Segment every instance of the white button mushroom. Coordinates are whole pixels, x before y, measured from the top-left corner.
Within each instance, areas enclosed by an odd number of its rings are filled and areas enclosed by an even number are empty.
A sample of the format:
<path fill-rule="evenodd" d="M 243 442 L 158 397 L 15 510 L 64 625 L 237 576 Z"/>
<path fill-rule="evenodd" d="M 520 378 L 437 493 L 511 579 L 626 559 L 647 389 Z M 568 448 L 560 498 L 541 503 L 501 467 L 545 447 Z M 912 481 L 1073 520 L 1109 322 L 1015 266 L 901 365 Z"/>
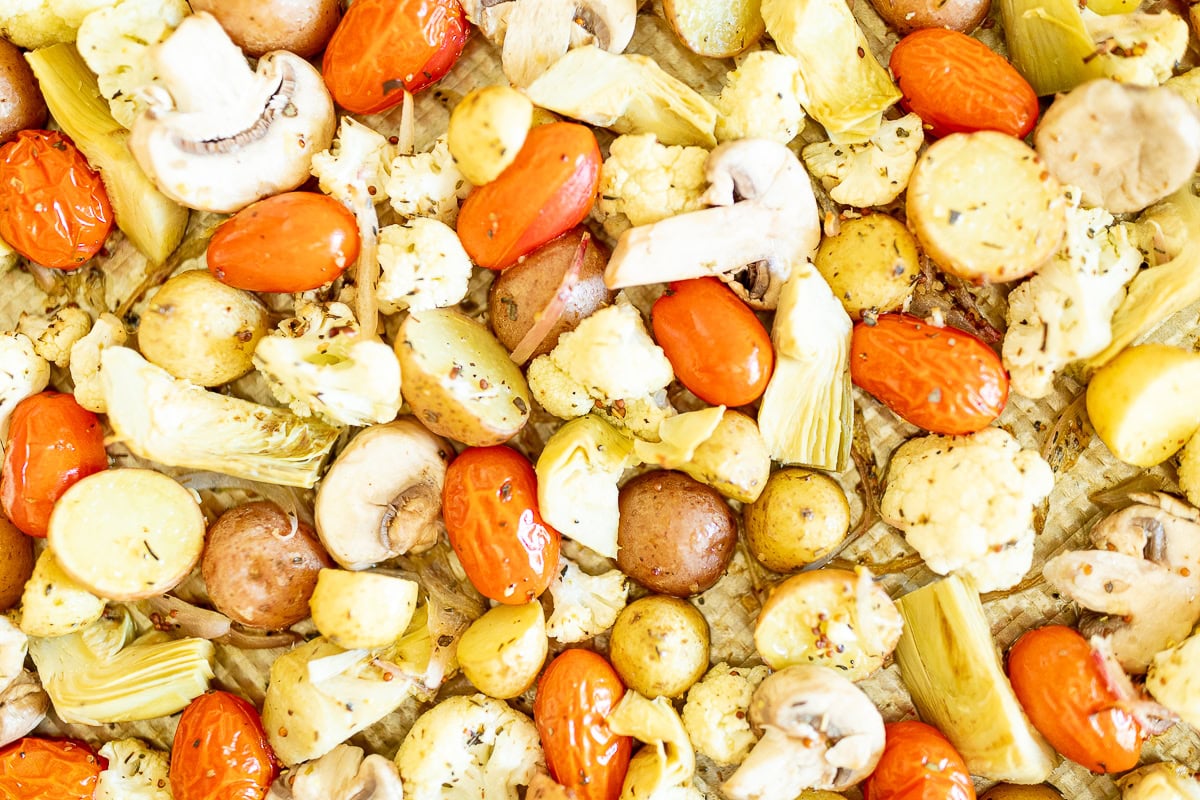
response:
<path fill-rule="evenodd" d="M 325 755 L 296 769 L 291 791 L 294 800 L 404 800 L 398 771 L 394 763 L 379 754 L 365 755 L 362 748 L 342 743 Z"/>

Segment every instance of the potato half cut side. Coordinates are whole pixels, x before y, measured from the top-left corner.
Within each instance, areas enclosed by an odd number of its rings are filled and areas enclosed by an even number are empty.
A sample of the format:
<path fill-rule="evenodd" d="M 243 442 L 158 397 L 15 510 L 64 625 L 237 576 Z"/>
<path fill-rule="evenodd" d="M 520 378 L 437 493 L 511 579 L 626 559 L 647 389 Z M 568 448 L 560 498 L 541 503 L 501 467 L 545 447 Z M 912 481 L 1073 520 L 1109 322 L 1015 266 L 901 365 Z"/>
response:
<path fill-rule="evenodd" d="M 204 542 L 205 520 L 193 495 L 172 479 L 160 473 L 142 469 L 115 469 L 90 475 L 72 486 L 58 501 L 50 518 L 48 540 L 64 572 L 95 594 L 110 600 L 135 600 L 160 595 L 177 585 L 199 561 Z"/>
<path fill-rule="evenodd" d="M 760 0 L 664 0 L 664 11 L 669 24 L 680 40 L 688 49 L 700 55 L 712 58 L 725 58 L 737 55 L 755 44 L 766 30 L 760 11 Z"/>

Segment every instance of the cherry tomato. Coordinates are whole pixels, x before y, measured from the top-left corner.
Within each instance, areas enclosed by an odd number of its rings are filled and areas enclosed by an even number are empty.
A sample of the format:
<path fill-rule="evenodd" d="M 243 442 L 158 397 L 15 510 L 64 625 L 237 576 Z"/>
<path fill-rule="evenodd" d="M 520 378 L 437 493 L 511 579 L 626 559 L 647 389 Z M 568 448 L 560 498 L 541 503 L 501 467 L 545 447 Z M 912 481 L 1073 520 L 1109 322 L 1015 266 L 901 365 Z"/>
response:
<path fill-rule="evenodd" d="M 65 270 L 77 269 L 99 251 L 110 233 L 114 218 L 107 193 L 98 173 L 91 169 L 83 156 L 69 139 L 61 133 L 37 130 L 26 130 L 18 133 L 16 139 L 0 147 L 0 237 L 19 253 L 37 264 Z"/>
<path fill-rule="evenodd" d="M 92 800 L 99 775 L 107 766 L 107 761 L 95 753 L 87 744 L 80 741 L 26 737 L 0 749 L 0 800 Z"/>
<path fill-rule="evenodd" d="M 954 435 L 969 434 L 987 427 L 1003 410 L 1007 401 L 1009 381 L 1000 359 L 993 350 L 975 336 L 955 328 L 938 328 L 905 313 L 880 314 L 874 322 L 866 321 L 854 325 L 851 349 L 851 375 L 854 382 L 906 421 L 934 433 Z"/>
<path fill-rule="evenodd" d="M 890 59 L 890 67 L 903 94 L 901 105 L 907 110 L 918 114 L 932 135 L 939 138 L 955 132 L 994 130 L 1023 138 L 1034 128 L 1039 112 L 1037 93 L 1006 59 L 981 42 L 960 32 L 939 28 L 928 28 L 911 33 L 897 44 Z"/>
<path fill-rule="evenodd" d="M 469 447 L 453 461 L 447 470 L 443 491 L 443 517 L 450 542 L 472 584 L 486 597 L 504 604 L 525 604 L 546 591 L 558 566 L 560 534 L 540 518 L 537 503 L 537 479 L 532 466 L 522 455 L 505 446 Z"/>
<path fill-rule="evenodd" d="M 322 70 L 327 85 L 335 101 L 348 111 L 363 114 L 375 113 L 399 104 L 406 90 L 412 94 L 439 80 L 447 73 L 462 52 L 470 29 L 459 0 L 356 0 L 346 12 L 325 49 Z"/>
<path fill-rule="evenodd" d="M 582 800 L 615 800 L 619 798 L 630 759 L 632 743 L 630 737 L 614 734 L 604 721 L 624 694 L 625 688 L 613 667 L 598 653 L 580 649 L 569 649 L 557 656 L 546 669 L 539 682 L 534 707 L 534 719 L 544 750 L 547 764 L 552 777 L 567 788 L 575 791 Z"/>
<path fill-rule="evenodd" d="M 240 211 L 220 226 L 210 240 L 207 254 L 208 270 L 221 282 L 240 289 L 262 292 L 299 292 L 321 287 L 338 278 L 359 256 L 360 238 L 355 218 L 340 202 L 323 194 L 307 192 L 288 192 L 258 201 Z"/>
<path fill-rule="evenodd" d="M 78 405 L 72 395 L 53 392 L 44 392 L 21 401 L 12 413 L 0 480 L 0 506 L 14 525 L 30 536 L 45 537 L 51 512 L 56 502 L 69 487 L 86 476 L 107 469 L 108 463 L 103 431 L 96 415 Z"/>
<path fill-rule="evenodd" d="M 269 744 L 258 713 L 252 705 L 240 697 L 215 690 L 193 700 L 182 713 L 173 742 L 169 773 L 175 800 L 262 800 L 279 772 L 279 765 Z"/>
<path fill-rule="evenodd" d="M 701 278 L 669 284 L 669 290 L 653 304 L 652 325 L 655 338 L 671 363 L 677 378 L 693 393 L 711 405 L 741 406 L 751 403 L 763 393 L 770 378 L 774 363 L 774 355 L 769 335 L 754 313 L 728 288 L 715 278 Z"/>
<path fill-rule="evenodd" d="M 918 721 L 904 721 L 885 725 L 886 740 L 884 752 L 878 764 L 863 786 L 864 800 L 975 800 L 976 795 L 971 777 L 963 759 L 948 739 L 934 727 Z"/>
<path fill-rule="evenodd" d="M 1012 647 L 1008 656 L 1008 672 L 1015 693 L 1032 724 L 1059 753 L 1096 773 L 1121 772 L 1133 768 L 1139 760 L 1143 733 L 1132 714 L 1120 706 L 1119 697 L 1108 685 L 1087 641 L 1072 628 L 1053 624 L 1024 633 Z"/>
<path fill-rule="evenodd" d="M 504 270 L 520 258 L 582 222 L 590 211 L 596 195 L 602 158 L 594 134 L 586 127 L 575 123 L 557 122 L 532 128 L 514 161 L 493 181 L 473 190 L 462 206 L 456 228 L 465 249 L 475 263 L 493 270 Z"/>

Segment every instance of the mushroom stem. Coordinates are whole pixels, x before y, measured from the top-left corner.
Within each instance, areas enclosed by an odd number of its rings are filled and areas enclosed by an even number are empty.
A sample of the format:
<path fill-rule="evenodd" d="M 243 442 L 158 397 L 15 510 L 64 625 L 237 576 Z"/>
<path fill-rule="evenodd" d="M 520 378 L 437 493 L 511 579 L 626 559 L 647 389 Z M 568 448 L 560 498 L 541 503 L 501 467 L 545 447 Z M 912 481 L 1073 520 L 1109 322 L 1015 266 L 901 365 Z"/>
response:
<path fill-rule="evenodd" d="M 441 509 L 441 488 L 426 482 L 409 486 L 388 504 L 380 526 L 381 544 L 388 548 L 407 547 L 407 552 L 421 552 L 430 548 L 437 540 L 440 530 L 438 519 Z"/>

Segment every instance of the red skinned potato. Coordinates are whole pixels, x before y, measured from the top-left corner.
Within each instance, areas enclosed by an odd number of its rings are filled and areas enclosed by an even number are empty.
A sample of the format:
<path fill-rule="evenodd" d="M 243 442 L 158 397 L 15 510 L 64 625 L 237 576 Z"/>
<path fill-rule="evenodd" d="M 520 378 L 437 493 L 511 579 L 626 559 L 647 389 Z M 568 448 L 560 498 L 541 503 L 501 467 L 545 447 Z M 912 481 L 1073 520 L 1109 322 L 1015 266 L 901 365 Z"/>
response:
<path fill-rule="evenodd" d="M 194 12 L 206 11 L 215 16 L 230 37 L 248 56 L 256 58 L 275 50 L 288 50 L 307 59 L 323 49 L 335 30 L 341 17 L 339 0 L 191 0 L 190 4 Z"/>
<path fill-rule="evenodd" d="M 4 611 L 14 606 L 20 601 L 24 587 L 32 574 L 34 565 L 33 548 L 33 540 L 24 534 L 6 518 L 0 516 L 0 611 Z"/>
<path fill-rule="evenodd" d="M 0 145 L 14 138 L 19 131 L 41 127 L 45 122 L 48 110 L 32 71 L 19 48 L 0 37 Z"/>
<path fill-rule="evenodd" d="M 945 28 L 964 33 L 968 33 L 980 25 L 987 16 L 990 9 L 990 0 L 871 0 L 871 4 L 882 19 L 901 35 L 920 29 L 931 28 Z"/>

